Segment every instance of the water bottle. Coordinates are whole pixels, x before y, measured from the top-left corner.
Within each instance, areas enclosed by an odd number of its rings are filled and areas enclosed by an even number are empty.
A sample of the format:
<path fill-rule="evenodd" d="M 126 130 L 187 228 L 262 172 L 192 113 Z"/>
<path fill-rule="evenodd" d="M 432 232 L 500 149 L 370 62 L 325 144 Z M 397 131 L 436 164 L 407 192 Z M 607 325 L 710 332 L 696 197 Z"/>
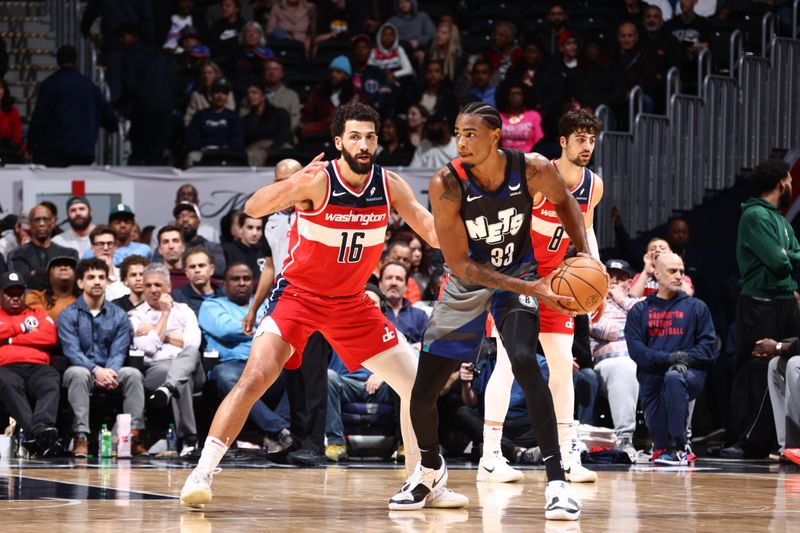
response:
<path fill-rule="evenodd" d="M 24 434 L 24 430 L 20 427 L 16 440 L 16 453 L 17 457 L 23 459 L 27 458 L 26 455 L 26 450 L 24 446 L 25 437 Z"/>
<path fill-rule="evenodd" d="M 112 455 L 112 434 L 108 429 L 106 424 L 103 424 L 100 432 L 99 439 L 99 456 L 103 458 L 110 458 Z"/>
<path fill-rule="evenodd" d="M 177 455 L 177 435 L 175 429 L 174 424 L 170 423 L 166 436 L 167 450 L 169 452 L 173 452 Z"/>

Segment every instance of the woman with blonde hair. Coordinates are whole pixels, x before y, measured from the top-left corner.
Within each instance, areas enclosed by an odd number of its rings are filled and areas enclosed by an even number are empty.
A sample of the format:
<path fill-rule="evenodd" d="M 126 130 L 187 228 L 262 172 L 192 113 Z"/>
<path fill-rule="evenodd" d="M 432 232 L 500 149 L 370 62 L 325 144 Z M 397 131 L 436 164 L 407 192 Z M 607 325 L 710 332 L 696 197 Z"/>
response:
<path fill-rule="evenodd" d="M 216 80 L 222 78 L 222 72 L 219 66 L 213 60 L 207 59 L 200 62 L 197 66 L 197 79 L 193 88 L 184 118 L 184 122 L 187 127 L 193 116 L 199 111 L 210 107 L 211 99 L 211 87 Z M 233 94 L 229 93 L 225 107 L 231 110 L 235 110 L 235 103 Z"/>
<path fill-rule="evenodd" d="M 462 68 L 462 49 L 459 29 L 456 24 L 448 21 L 439 22 L 436 33 L 426 53 L 425 59 L 426 63 L 430 60 L 440 60 L 443 64 L 445 78 L 452 84 Z"/>

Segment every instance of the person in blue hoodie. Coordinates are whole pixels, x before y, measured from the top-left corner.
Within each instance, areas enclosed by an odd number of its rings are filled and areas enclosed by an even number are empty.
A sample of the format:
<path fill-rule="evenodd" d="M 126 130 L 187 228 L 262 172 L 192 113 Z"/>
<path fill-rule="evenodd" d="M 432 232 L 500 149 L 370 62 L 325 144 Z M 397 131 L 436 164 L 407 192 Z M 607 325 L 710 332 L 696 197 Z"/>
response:
<path fill-rule="evenodd" d="M 658 257 L 655 274 L 660 288 L 629 311 L 624 331 L 630 357 L 637 363 L 637 375 L 640 385 L 640 398 L 644 411 L 646 424 L 651 434 L 654 448 L 653 459 L 656 465 L 688 465 L 696 458 L 686 450 L 689 402 L 697 397 L 703 389 L 707 372 L 714 360 L 715 331 L 709 310 L 704 302 L 688 295 L 680 289 L 685 268 L 682 260 L 677 254 L 669 253 Z"/>
<path fill-rule="evenodd" d="M 252 344 L 253 337 L 242 332 L 242 321 L 247 313 L 251 302 L 255 284 L 253 273 L 246 263 L 233 263 L 226 268 L 224 275 L 224 285 L 225 295 L 207 300 L 200 307 L 198 322 L 207 343 L 206 350 L 219 352 L 219 363 L 212 369 L 212 378 L 215 383 L 219 397 L 224 398 L 237 382 L 245 367 Z M 292 447 L 293 441 L 289 428 L 289 414 L 288 401 L 285 395 L 285 383 L 281 375 L 278 379 L 268 390 L 262 400 L 255 403 L 249 414 L 249 420 L 257 426 L 265 435 L 264 443 L 268 453 L 273 454 L 282 452 Z"/>

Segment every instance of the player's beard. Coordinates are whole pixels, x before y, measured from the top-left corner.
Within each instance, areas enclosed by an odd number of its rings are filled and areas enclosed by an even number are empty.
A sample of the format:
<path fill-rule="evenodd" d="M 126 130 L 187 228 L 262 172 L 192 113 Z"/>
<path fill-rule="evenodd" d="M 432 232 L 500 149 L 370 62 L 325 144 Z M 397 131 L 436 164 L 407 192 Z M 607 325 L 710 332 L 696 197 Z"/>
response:
<path fill-rule="evenodd" d="M 589 159 L 585 162 L 581 159 L 582 152 L 581 152 L 573 158 L 570 158 L 570 162 L 577 166 L 582 167 L 586 167 L 591 159 L 591 153 Z"/>
<path fill-rule="evenodd" d="M 360 175 L 366 175 L 371 171 L 375 156 L 374 154 L 368 154 L 370 159 L 368 163 L 362 163 L 357 160 L 355 156 L 342 147 L 341 154 L 353 172 Z"/>

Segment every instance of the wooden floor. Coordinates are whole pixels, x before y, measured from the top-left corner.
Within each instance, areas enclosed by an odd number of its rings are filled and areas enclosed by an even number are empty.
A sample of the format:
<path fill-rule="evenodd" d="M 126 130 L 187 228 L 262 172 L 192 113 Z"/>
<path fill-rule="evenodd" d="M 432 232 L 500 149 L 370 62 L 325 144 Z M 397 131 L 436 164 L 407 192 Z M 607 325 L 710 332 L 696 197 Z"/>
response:
<path fill-rule="evenodd" d="M 429 510 L 414 512 L 388 512 L 386 502 L 403 481 L 403 470 L 359 467 L 331 467 L 326 469 L 264 468 L 226 468 L 214 480 L 215 501 L 201 512 L 182 509 L 176 498 L 189 470 L 155 462 L 132 466 L 122 461 L 106 467 L 95 463 L 54 465 L 44 468 L 0 464 L 0 530 L 4 532 L 99 532 L 130 533 L 139 531 L 197 533 L 246 531 L 327 532 L 393 531 L 402 532 L 489 532 L 544 531 L 597 532 L 706 531 L 711 532 L 800 531 L 800 469 L 792 466 L 760 465 L 744 468 L 718 463 L 703 463 L 693 468 L 654 469 L 646 466 L 602 471 L 597 485 L 572 485 L 584 500 L 583 515 L 577 523 L 548 522 L 543 519 L 544 472 L 527 469 L 523 483 L 499 485 L 475 482 L 475 470 L 451 468 L 449 486 L 469 496 L 471 505 L 465 511 Z"/>

